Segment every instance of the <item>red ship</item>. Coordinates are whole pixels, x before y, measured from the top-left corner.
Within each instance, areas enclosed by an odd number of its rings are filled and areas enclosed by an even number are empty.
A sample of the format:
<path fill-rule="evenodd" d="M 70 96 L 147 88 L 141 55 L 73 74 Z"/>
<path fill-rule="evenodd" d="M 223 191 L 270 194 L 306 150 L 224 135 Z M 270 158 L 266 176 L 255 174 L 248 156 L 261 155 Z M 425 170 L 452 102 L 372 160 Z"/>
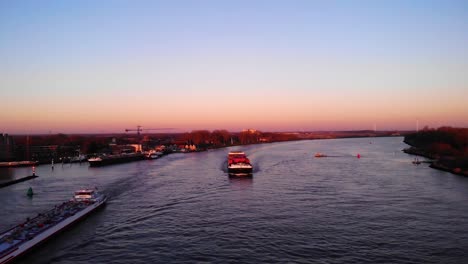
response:
<path fill-rule="evenodd" d="M 228 155 L 228 166 L 227 164 L 228 173 L 235 174 L 251 174 L 253 170 L 253 167 L 250 161 L 247 157 L 244 152 L 238 151 L 230 151 Z"/>

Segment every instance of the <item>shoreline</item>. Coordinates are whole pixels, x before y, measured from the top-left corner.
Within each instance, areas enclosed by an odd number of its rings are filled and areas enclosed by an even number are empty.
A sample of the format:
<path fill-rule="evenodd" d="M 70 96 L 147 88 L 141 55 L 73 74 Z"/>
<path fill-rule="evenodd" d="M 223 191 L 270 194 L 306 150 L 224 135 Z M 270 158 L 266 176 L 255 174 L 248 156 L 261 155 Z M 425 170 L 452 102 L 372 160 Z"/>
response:
<path fill-rule="evenodd" d="M 430 167 L 434 169 L 435 169 L 451 173 L 456 175 L 468 177 L 468 171 L 466 171 L 460 170 L 462 169 L 458 167 L 452 168 L 439 163 L 440 162 L 435 161 L 434 162 L 430 162 L 432 163 L 428 166 Z"/>
<path fill-rule="evenodd" d="M 427 158 L 433 160 L 435 160 L 438 158 L 428 153 L 423 150 L 417 148 L 413 146 L 408 147 L 410 148 L 406 148 L 402 150 L 403 152 L 407 154 L 419 156 Z M 407 144 L 409 143 L 404 142 Z M 430 161 L 432 162 L 434 161 Z"/>
<path fill-rule="evenodd" d="M 409 142 L 403 142 L 411 146 L 410 147 L 402 150 L 406 154 L 419 156 L 424 157 L 430 159 L 429 163 L 430 163 L 429 167 L 442 171 L 448 172 L 456 175 L 468 177 L 468 170 L 464 170 L 460 167 L 456 165 L 450 165 L 446 163 L 451 163 L 455 164 L 461 162 L 462 158 L 453 157 L 447 156 L 438 156 L 427 152 L 419 148 L 410 145 Z"/>

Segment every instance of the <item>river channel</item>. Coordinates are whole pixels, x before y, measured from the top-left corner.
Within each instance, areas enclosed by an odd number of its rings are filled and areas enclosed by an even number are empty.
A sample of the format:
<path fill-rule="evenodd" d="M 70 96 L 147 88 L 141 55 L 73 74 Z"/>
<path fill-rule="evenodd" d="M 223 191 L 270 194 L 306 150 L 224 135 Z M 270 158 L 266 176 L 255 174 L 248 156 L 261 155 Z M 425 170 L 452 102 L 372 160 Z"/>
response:
<path fill-rule="evenodd" d="M 71 198 L 73 191 L 80 188 L 96 186 L 110 197 L 106 206 L 25 256 L 18 263 L 279 263 L 468 263 L 468 178 L 432 169 L 425 163 L 417 166 L 412 164 L 413 157 L 400 151 L 406 147 L 401 137 L 299 141 L 234 147 L 197 153 L 172 154 L 159 159 L 93 168 L 86 164 L 55 164 L 54 169 L 49 165 L 41 165 L 36 170 L 37 178 L 0 189 L 0 230 L 6 229 Z M 226 172 L 226 157 L 229 150 L 244 150 L 254 165 L 253 178 L 229 178 Z M 15 178 L 30 175 L 30 167 L 0 170 L 0 179 Z M 30 186 L 36 194 L 30 199 L 25 193 Z M 314 158 L 316 152 L 325 153 L 328 157 Z"/>

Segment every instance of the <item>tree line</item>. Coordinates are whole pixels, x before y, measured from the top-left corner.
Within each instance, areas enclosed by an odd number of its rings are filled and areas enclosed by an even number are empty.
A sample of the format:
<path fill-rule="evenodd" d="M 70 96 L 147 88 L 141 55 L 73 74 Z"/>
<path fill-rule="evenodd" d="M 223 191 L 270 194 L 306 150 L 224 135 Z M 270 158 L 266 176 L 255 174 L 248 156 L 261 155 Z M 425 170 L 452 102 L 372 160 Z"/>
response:
<path fill-rule="evenodd" d="M 293 140 L 298 140 L 297 136 L 285 133 L 279 133 L 263 132 L 255 130 L 248 130 L 240 132 L 230 132 L 224 129 L 210 131 L 208 130 L 195 130 L 185 133 L 159 134 L 148 134 L 141 138 L 137 135 L 133 134 L 84 135 L 50 134 L 48 135 L 14 136 L 16 148 L 16 155 L 17 159 L 24 159 L 31 158 L 32 152 L 35 146 L 55 146 L 49 150 L 46 149 L 44 155 L 57 157 L 76 156 L 78 152 L 84 154 L 90 154 L 110 151 L 109 145 L 115 138 L 115 143 L 119 145 L 142 143 L 150 148 L 159 145 L 195 145 L 198 150 L 202 150 L 210 148 L 216 148 L 229 146 Z"/>
<path fill-rule="evenodd" d="M 463 128 L 441 127 L 437 129 L 433 129 L 426 127 L 423 130 L 416 133 L 406 135 L 404 141 L 410 145 L 422 149 L 431 154 L 441 156 L 468 156 L 468 128 Z"/>

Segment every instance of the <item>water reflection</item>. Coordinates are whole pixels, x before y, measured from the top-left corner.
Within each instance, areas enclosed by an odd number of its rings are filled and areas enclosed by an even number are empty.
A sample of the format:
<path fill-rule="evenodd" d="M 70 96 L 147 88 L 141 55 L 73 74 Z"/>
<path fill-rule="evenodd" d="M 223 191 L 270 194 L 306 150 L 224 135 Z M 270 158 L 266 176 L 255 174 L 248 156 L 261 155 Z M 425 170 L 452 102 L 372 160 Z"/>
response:
<path fill-rule="evenodd" d="M 253 183 L 253 175 L 251 174 L 229 174 L 229 181 L 231 185 L 231 186 L 236 187 L 242 189 L 251 187 Z"/>
<path fill-rule="evenodd" d="M 14 179 L 14 169 L 12 168 L 0 168 L 0 182 L 8 181 Z"/>

